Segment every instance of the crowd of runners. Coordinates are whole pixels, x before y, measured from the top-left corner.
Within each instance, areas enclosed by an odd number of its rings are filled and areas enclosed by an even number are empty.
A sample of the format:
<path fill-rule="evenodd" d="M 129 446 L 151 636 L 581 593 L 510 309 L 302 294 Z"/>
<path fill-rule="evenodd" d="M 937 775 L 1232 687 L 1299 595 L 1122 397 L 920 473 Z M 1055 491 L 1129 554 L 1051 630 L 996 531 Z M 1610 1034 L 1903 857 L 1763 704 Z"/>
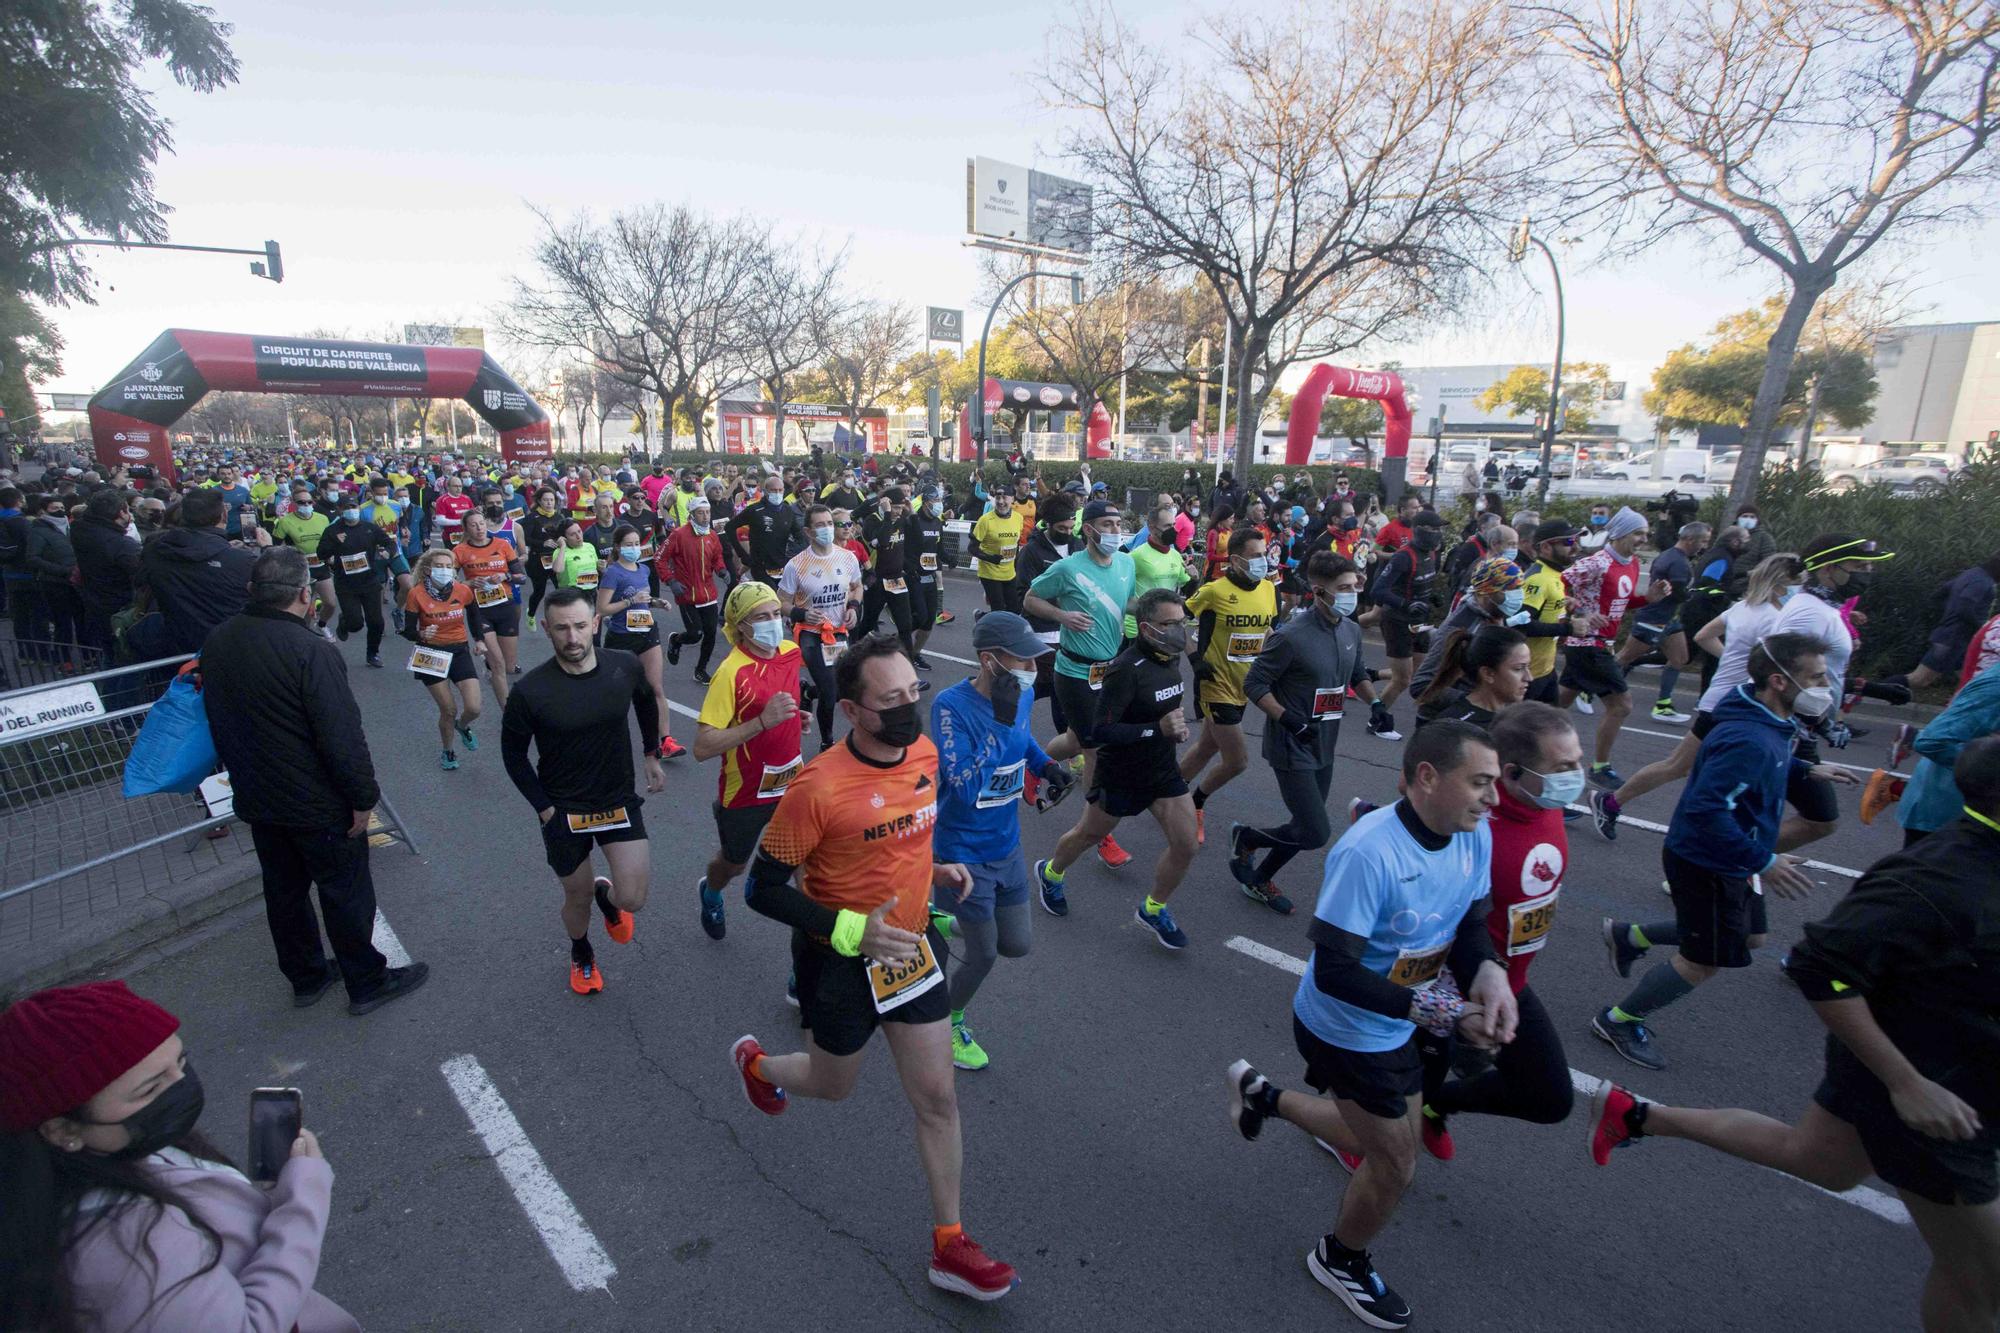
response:
<path fill-rule="evenodd" d="M 1746 968 L 1767 934 L 1765 894 L 1800 898 L 1816 887 L 1799 850 L 1838 827 L 1855 701 L 1905 708 L 1912 681 L 1854 676 L 1874 569 L 1894 555 L 1864 533 L 1830 532 L 1781 551 L 1753 506 L 1660 531 L 1633 508 L 1598 505 L 1580 527 L 1479 496 L 1451 520 L 1413 493 L 1386 508 L 1339 472 L 1296 470 L 1252 491 L 1227 474 L 1133 497 L 1084 477 L 1053 487 L 1020 458 L 958 492 L 918 461 L 813 459 L 791 466 L 500 466 L 456 457 L 191 453 L 178 487 L 136 474 L 62 476 L 33 494 L 0 486 L 0 563 L 22 641 L 113 647 L 199 645 L 204 621 L 175 570 L 185 528 L 240 546 L 296 546 L 311 569 L 310 623 L 381 669 L 387 629 L 408 640 L 407 675 L 436 703 L 440 769 L 457 770 L 478 747 L 492 693 L 504 769 L 536 818 L 579 996 L 611 981 L 590 936 L 628 944 L 654 884 L 644 796 L 707 781 L 672 769 L 714 763 L 713 845 L 680 852 L 701 869 L 667 891 L 712 940 L 726 937 L 732 883 L 751 913 L 788 925 L 802 1044 L 739 1039 L 728 1054 L 749 1103 L 766 1116 L 851 1093 L 878 1027 L 911 1106 L 934 1218 L 929 1280 L 973 1299 L 998 1300 L 1018 1278 L 966 1232 L 955 1074 L 992 1064 L 967 1017 L 996 961 L 1030 954 L 1034 917 L 1080 914 L 1065 886 L 1083 858 L 1126 867 L 1121 822 L 1151 818 L 1164 846 L 1129 891 L 1133 917 L 1167 950 L 1185 950 L 1207 925 L 1173 902 L 1190 874 L 1225 875 L 1260 910 L 1309 914 L 1310 961 L 1291 1004 L 1299 1067 L 1288 1076 L 1237 1061 L 1219 1091 L 1245 1140 L 1284 1120 L 1315 1138 L 1352 1175 L 1305 1267 L 1364 1324 L 1400 1329 L 1412 1314 L 1373 1260 L 1422 1156 L 1451 1160 L 1458 1116 L 1583 1123 L 1596 1164 L 1656 1136 L 1688 1139 L 1839 1191 L 1873 1173 L 1897 1191 L 1933 1253 L 1919 1316 L 1926 1330 L 1992 1330 L 2000 1316 L 2000 910 L 1988 858 L 2000 852 L 2000 618 L 1988 619 L 1999 556 L 1955 595 L 1914 683 L 1960 676 L 1960 694 L 1931 727 L 1889 725 L 1892 753 L 1858 800 L 1865 821 L 1898 804 L 1905 846 L 1871 866 L 1784 954 L 1784 969 L 1827 1030 L 1824 1078 L 1796 1125 L 1744 1111 L 1663 1106 L 1603 1081 L 1578 1105 L 1562 1036 L 1590 1034 L 1638 1069 L 1665 1069 L 1669 1042 L 1654 1027 L 1718 972 Z M 1625 810 L 1650 794 L 1665 822 L 1660 920 L 1603 920 L 1595 932 L 1624 991 L 1587 1014 L 1553 1014 L 1531 986 L 1531 966 L 1551 942 L 1573 835 L 1618 839 Z M 69 519 L 94 516 L 131 540 L 128 604 L 99 613 L 48 590 Z M 1350 706 L 1401 781 L 1393 803 L 1343 799 L 1336 745 Z M 1623 774 L 1614 766 L 1641 668 L 1659 668 L 1648 719 L 1687 730 L 1670 757 Z M 1284 815 L 1208 826 L 1214 796 L 1257 763 L 1272 773 Z M 973 675 L 934 690 L 927 641 L 954 614 L 972 621 Z M 666 673 L 686 671 L 705 694 L 685 745 L 671 735 Z M 1040 819 L 1068 828 L 1032 865 L 1021 826 Z M 552 656 L 523 672 L 521 633 L 546 635 Z M 1691 714 L 1673 700 L 1682 672 L 1704 687 Z"/>

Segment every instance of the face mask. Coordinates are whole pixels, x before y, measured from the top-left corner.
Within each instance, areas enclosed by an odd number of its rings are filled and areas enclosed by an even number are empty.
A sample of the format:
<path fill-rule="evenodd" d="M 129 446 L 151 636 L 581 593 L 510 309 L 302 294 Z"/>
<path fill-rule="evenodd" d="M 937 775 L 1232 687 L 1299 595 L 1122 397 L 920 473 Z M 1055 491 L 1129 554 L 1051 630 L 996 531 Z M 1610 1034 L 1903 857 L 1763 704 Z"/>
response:
<path fill-rule="evenodd" d="M 1423 527 L 1414 530 L 1412 537 L 1412 544 L 1418 551 L 1425 552 L 1435 551 L 1442 543 L 1442 532 L 1436 528 Z"/>
<path fill-rule="evenodd" d="M 915 702 L 911 702 L 876 711 L 881 728 L 872 734 L 876 740 L 890 747 L 905 748 L 923 735 L 923 723 Z"/>
<path fill-rule="evenodd" d="M 1815 720 L 1825 715 L 1833 705 L 1833 691 L 1828 687 L 1823 686 L 1807 687 L 1799 686 L 1799 691 L 1792 703 L 1792 711 L 1797 715 L 1808 720 Z M 1798 682 L 1780 666 L 1780 672 L 1797 687 Z"/>
<path fill-rule="evenodd" d="M 173 1144 L 191 1131 L 201 1115 L 205 1101 L 204 1089 L 190 1060 L 185 1066 L 180 1079 L 166 1088 L 148 1104 L 119 1122 L 85 1122 L 95 1124 L 116 1124 L 125 1128 L 130 1141 L 126 1147 L 108 1155 L 114 1158 L 130 1160 L 148 1156 Z"/>
<path fill-rule="evenodd" d="M 1199 518 L 1201 511 L 1200 506 L 1196 505 L 1189 508 L 1188 513 L 1191 518 Z"/>
<path fill-rule="evenodd" d="M 1600 527 L 1608 523 L 1608 515 L 1591 514 L 1589 518 L 1589 524 L 1593 527 Z"/>
<path fill-rule="evenodd" d="M 776 490 L 766 492 L 764 499 L 769 504 L 776 505 L 781 503 L 782 497 Z"/>
<path fill-rule="evenodd" d="M 429 572 L 428 581 L 433 588 L 442 591 L 448 589 L 453 581 L 453 575 L 449 570 L 434 568 Z"/>
<path fill-rule="evenodd" d="M 752 641 L 759 647 L 768 652 L 775 652 L 781 645 L 783 638 L 783 623 L 778 620 L 766 620 L 753 623 L 750 627 Z"/>
<path fill-rule="evenodd" d="M 1874 572 L 1869 569 L 1848 571 L 1843 590 L 1849 594 L 1857 596 L 1870 589 L 1874 580 Z"/>
<path fill-rule="evenodd" d="M 1574 769 L 1545 774 L 1535 773 L 1541 780 L 1543 790 L 1533 798 L 1537 805 L 1545 809 L 1562 809 L 1579 798 L 1585 790 L 1587 779 L 1582 769 Z M 1523 769 L 1524 772 L 1534 773 L 1534 770 Z"/>
<path fill-rule="evenodd" d="M 1097 550 L 1105 554 L 1114 554 L 1121 548 L 1123 541 L 1122 534 L 1114 533 L 1098 532 L 1096 539 Z"/>
<path fill-rule="evenodd" d="M 834 539 L 834 527 L 825 525 L 813 528 L 813 538 L 816 544 L 824 546 L 831 545 Z"/>
<path fill-rule="evenodd" d="M 1171 659 L 1187 652 L 1188 632 L 1185 624 L 1178 624 L 1170 627 L 1153 627 L 1151 645 L 1153 651 L 1165 658 Z"/>
<path fill-rule="evenodd" d="M 640 556 L 641 547 L 634 545 L 624 545 L 619 547 L 619 556 L 621 560 L 637 563 Z"/>
<path fill-rule="evenodd" d="M 1499 553 L 1503 559 L 1511 563 L 1518 563 L 1519 547 L 1505 548 Z"/>
<path fill-rule="evenodd" d="M 1757 517 L 1752 515 L 1739 516 L 1738 525 L 1746 531 L 1755 531 L 1758 521 Z"/>
<path fill-rule="evenodd" d="M 1511 616 L 1521 610 L 1524 602 L 1524 590 L 1517 588 L 1504 592 L 1501 603 L 1501 608 L 1504 613 Z"/>
<path fill-rule="evenodd" d="M 1352 616 L 1358 608 L 1359 594 L 1356 590 L 1347 592 L 1335 592 L 1322 598 L 1333 611 L 1340 616 Z"/>
<path fill-rule="evenodd" d="M 1268 557 L 1260 556 L 1247 559 L 1246 573 L 1248 577 L 1254 581 L 1260 582 L 1268 578 L 1270 569 Z"/>
<path fill-rule="evenodd" d="M 484 511 L 484 515 L 489 522 L 498 523 L 504 519 L 504 507 L 496 505 L 487 507 Z"/>
<path fill-rule="evenodd" d="M 709 531 L 710 525 L 706 518 L 702 518 L 691 517 L 690 521 L 691 525 L 698 534 L 705 534 Z"/>
<path fill-rule="evenodd" d="M 348 508 L 341 511 L 341 516 L 344 521 L 348 523 L 355 523 L 359 521 L 360 517 L 360 512 L 358 508 Z"/>
<path fill-rule="evenodd" d="M 1487 507 L 1483 501 L 1477 501 L 1474 505 L 1474 513 L 1483 513 Z"/>
<path fill-rule="evenodd" d="M 926 507 L 933 517 L 941 515 L 943 506 L 943 501 L 934 499 L 927 502 Z"/>

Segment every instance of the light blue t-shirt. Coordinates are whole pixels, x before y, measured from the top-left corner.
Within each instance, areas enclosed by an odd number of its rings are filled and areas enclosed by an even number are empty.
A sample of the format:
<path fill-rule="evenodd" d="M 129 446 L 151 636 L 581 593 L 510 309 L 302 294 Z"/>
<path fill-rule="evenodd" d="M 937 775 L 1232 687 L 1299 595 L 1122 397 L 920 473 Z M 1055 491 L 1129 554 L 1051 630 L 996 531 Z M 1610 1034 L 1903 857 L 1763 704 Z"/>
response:
<path fill-rule="evenodd" d="M 1329 853 L 1314 917 L 1342 930 L 1367 939 L 1362 965 L 1400 985 L 1418 989 L 1440 975 L 1459 924 L 1471 904 L 1490 893 L 1491 831 L 1484 822 L 1474 832 L 1457 834 L 1438 852 L 1427 851 L 1405 828 L 1393 805 L 1382 807 L 1356 822 Z M 1296 990 L 1293 1013 L 1321 1040 L 1345 1050 L 1370 1053 L 1396 1050 L 1412 1037 L 1415 1025 L 1345 1003 L 1320 992 L 1309 968 Z"/>
<path fill-rule="evenodd" d="M 1080 551 L 1053 564 L 1031 583 L 1029 592 L 1065 610 L 1085 610 L 1093 619 L 1089 631 L 1061 630 L 1055 673 L 1075 678 L 1089 678 L 1088 662 L 1105 662 L 1118 654 L 1122 645 L 1124 616 L 1136 588 L 1136 566 L 1130 553 L 1114 552 L 1108 565 L 1099 565 L 1088 551 Z"/>

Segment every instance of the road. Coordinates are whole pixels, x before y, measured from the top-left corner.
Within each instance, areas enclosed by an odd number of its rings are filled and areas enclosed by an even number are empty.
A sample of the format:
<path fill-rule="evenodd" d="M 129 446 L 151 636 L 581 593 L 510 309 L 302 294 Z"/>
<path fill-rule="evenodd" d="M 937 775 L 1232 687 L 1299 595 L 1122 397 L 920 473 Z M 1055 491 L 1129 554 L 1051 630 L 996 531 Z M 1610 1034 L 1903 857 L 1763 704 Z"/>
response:
<path fill-rule="evenodd" d="M 375 1329 L 582 1330 L 817 1326 L 866 1329 L 1360 1327 L 1304 1272 L 1303 1254 L 1331 1224 L 1345 1173 L 1305 1137 L 1279 1124 L 1248 1144 L 1226 1123 L 1222 1070 L 1239 1055 L 1296 1087 L 1289 1007 L 1320 858 L 1285 877 L 1301 914 L 1283 919 L 1243 898 L 1225 872 L 1222 838 L 1231 819 L 1277 820 L 1269 772 L 1254 767 L 1210 802 L 1213 837 L 1174 904 L 1193 947 L 1168 954 L 1131 917 L 1162 839 L 1148 821 L 1122 830 L 1135 863 L 1116 873 L 1087 858 L 1070 875 L 1070 917 L 1036 916 L 1034 954 L 1000 963 L 970 1015 L 993 1067 L 958 1079 L 965 1128 L 967 1228 L 1024 1279 L 1007 1301 L 981 1307 L 926 1284 L 928 1211 L 904 1102 L 879 1042 L 855 1097 L 840 1106 L 799 1101 L 773 1120 L 746 1105 L 725 1051 L 746 1030 L 782 1051 L 799 1039 L 786 1003 L 787 933 L 732 900 L 726 941 L 709 942 L 696 925 L 694 883 L 713 845 L 714 767 L 674 761 L 667 791 L 646 803 L 657 880 L 633 945 L 597 944 L 607 989 L 585 1000 L 566 989 L 567 947 L 531 814 L 501 771 L 496 713 L 458 773 L 437 771 L 432 707 L 391 638 L 388 672 L 362 669 L 358 640 L 344 646 L 384 787 L 412 825 L 424 854 L 376 851 L 381 910 L 402 947 L 434 968 L 426 991 L 356 1020 L 337 1001 L 293 1011 L 256 909 L 236 913 L 128 977 L 176 1012 L 213 1100 L 203 1128 L 237 1149 L 242 1100 L 254 1085 L 297 1084 L 338 1179 L 319 1287 Z M 1925 1260 L 1919 1237 L 1886 1191 L 1843 1198 L 1688 1144 L 1648 1141 L 1595 1168 L 1581 1112 L 1557 1127 L 1461 1117 L 1453 1163 L 1421 1158 L 1415 1186 L 1375 1253 L 1426 1329 L 1909 1328 Z M 1599 916 L 1662 917 L 1658 835 L 1634 826 L 1611 845 L 1574 823 L 1569 886 L 1533 982 L 1558 1021 L 1572 1066 L 1670 1101 L 1798 1114 L 1818 1080 L 1818 1025 L 1776 967 L 1782 948 L 1851 881 L 1835 870 L 1811 904 L 1772 902 L 1773 947 L 1677 1006 L 1657 1026 L 1672 1068 L 1656 1075 L 1625 1067 L 1586 1030 L 1591 1012 L 1623 995 L 1598 942 Z M 1354 725 L 1343 735 L 1333 798 L 1392 799 L 1399 749 Z M 1813 850 L 1827 864 L 1861 868 L 1896 845 L 1894 824 L 1858 827 L 1850 789 L 1842 831 Z M 932 640 L 939 688 L 967 673 L 974 584 L 954 576 L 947 595 L 962 617 Z M 1678 729 L 1645 724 L 1618 745 L 1622 769 L 1665 753 Z M 1045 854 L 1076 809 L 1022 816 L 1030 855 Z M 671 698 L 692 710 L 701 697 L 686 665 L 668 673 Z M 1633 816 L 1666 819 L 1667 792 L 1638 801 Z M 549 650 L 532 634 L 523 655 L 532 666 Z"/>

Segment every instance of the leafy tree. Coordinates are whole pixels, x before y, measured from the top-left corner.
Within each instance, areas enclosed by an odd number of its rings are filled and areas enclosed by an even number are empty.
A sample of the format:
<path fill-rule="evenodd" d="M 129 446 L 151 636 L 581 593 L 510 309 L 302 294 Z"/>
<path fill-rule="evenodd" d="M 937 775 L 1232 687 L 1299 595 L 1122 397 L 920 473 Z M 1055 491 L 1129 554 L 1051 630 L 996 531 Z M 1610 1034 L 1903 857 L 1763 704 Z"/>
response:
<path fill-rule="evenodd" d="M 1539 419 L 1546 414 L 1549 402 L 1549 374 L 1537 366 L 1519 365 L 1486 389 L 1475 401 L 1481 409 L 1489 412 L 1504 408 L 1514 416 Z M 1609 378 L 1609 367 L 1601 363 L 1580 362 L 1565 367 L 1564 394 L 1567 406 L 1564 430 L 1585 431 L 1592 425 L 1601 384 Z"/>
<path fill-rule="evenodd" d="M 1672 430 L 1712 425 L 1743 426 L 1750 420 L 1766 372 L 1770 343 L 1786 308 L 1784 298 L 1773 297 L 1756 307 L 1730 316 L 1716 324 L 1706 345 L 1687 344 L 1669 354 L 1643 399 L 1646 409 Z M 1863 330 L 1841 327 L 1837 320 L 1822 338 L 1809 333 L 1792 362 L 1774 424 L 1783 429 L 1804 422 L 1811 403 L 1817 416 L 1851 430 L 1869 421 L 1878 387 Z"/>
<path fill-rule="evenodd" d="M 37 429 L 31 422 L 40 410 L 29 382 L 49 378 L 60 371 L 61 337 L 39 309 L 18 294 L 0 290 L 0 408 L 4 408 L 9 425 L 28 432 Z"/>

